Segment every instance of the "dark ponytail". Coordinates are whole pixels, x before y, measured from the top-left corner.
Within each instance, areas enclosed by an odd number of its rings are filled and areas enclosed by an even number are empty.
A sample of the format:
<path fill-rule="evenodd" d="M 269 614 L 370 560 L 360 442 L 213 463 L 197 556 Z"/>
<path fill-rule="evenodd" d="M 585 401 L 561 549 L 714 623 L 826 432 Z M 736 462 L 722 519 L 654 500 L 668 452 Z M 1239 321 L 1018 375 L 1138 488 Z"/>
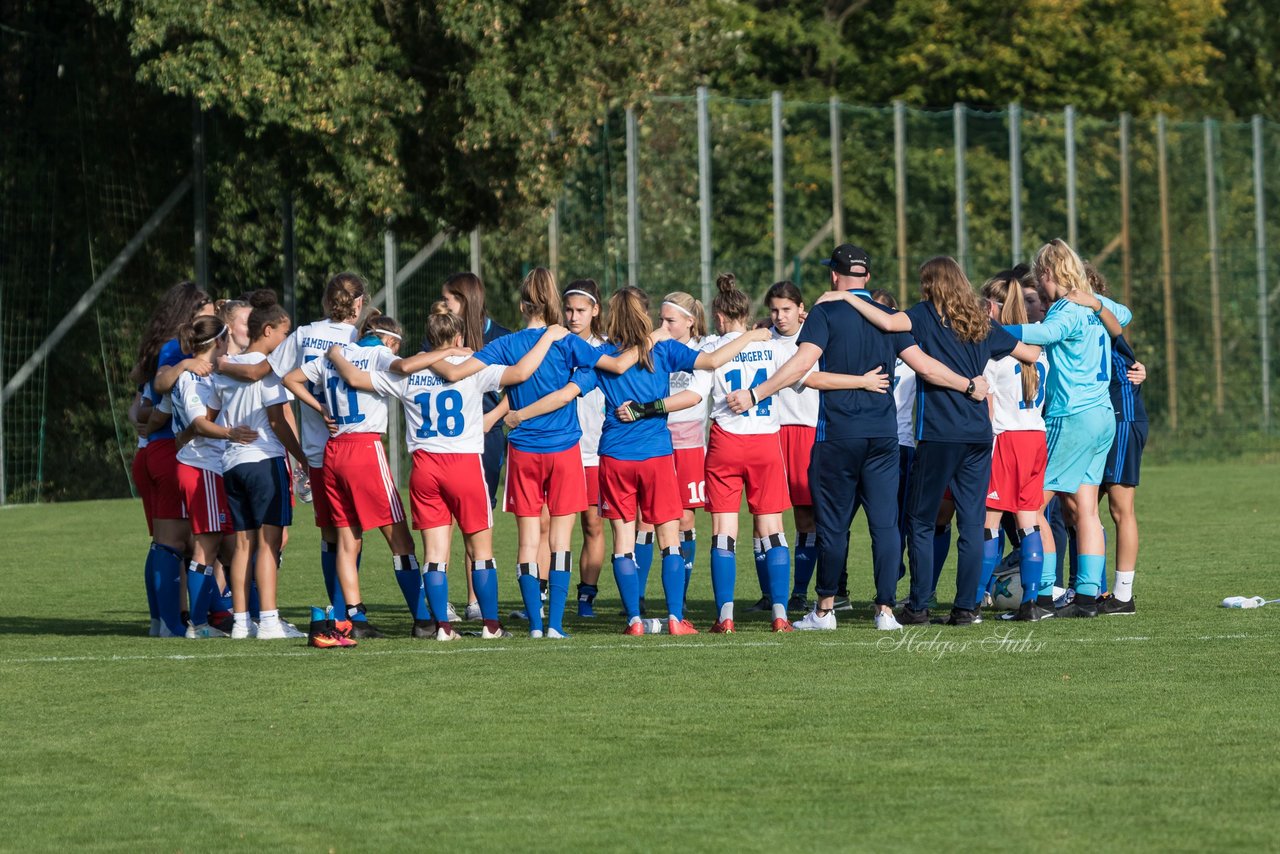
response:
<path fill-rule="evenodd" d="M 256 341 L 260 339 L 268 326 L 275 327 L 289 320 L 288 316 L 283 307 L 279 305 L 275 293 L 268 289 L 260 289 L 247 294 L 248 304 L 252 307 L 248 319 L 247 324 L 250 341 Z"/>
<path fill-rule="evenodd" d="M 215 316 L 204 315 L 197 318 L 193 321 L 182 326 L 178 331 L 179 344 L 183 352 L 195 355 L 203 353 L 213 348 L 218 340 L 227 334 L 228 328 L 224 322 Z"/>

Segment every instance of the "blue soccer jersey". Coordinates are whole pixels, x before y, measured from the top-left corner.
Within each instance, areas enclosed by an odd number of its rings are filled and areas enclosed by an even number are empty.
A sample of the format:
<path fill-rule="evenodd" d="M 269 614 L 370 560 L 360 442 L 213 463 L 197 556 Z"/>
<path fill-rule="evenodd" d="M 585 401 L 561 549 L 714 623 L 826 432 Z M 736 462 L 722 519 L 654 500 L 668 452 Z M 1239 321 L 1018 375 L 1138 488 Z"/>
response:
<path fill-rule="evenodd" d="M 183 353 L 177 338 L 173 338 L 162 344 L 157 363 L 157 370 L 179 364 L 191 356 Z M 176 438 L 172 418 L 164 426 L 151 432 L 148 437 L 148 441 Z"/>
<path fill-rule="evenodd" d="M 672 373 L 693 371 L 699 352 L 683 343 L 668 339 L 659 342 L 652 348 L 653 371 L 648 371 L 638 364 L 620 375 L 596 371 L 598 382 L 605 395 L 605 419 L 599 447 L 599 455 L 627 461 L 637 461 L 673 454 L 673 445 L 665 416 L 644 419 L 626 424 L 617 418 L 616 409 L 625 402 L 648 403 L 668 396 L 670 389 L 669 380 Z M 607 341 L 602 348 L 604 355 L 616 355 L 618 350 Z"/>
<path fill-rule="evenodd" d="M 1147 422 L 1148 418 L 1141 392 L 1141 386 L 1133 384 L 1128 378 L 1128 371 L 1137 361 L 1134 351 L 1123 336 L 1112 339 L 1111 379 L 1109 389 L 1117 421 L 1122 422 Z"/>
<path fill-rule="evenodd" d="M 1101 406 L 1111 406 L 1109 387 L 1112 367 L 1112 346 L 1111 339 L 1100 319 L 1089 309 L 1065 299 L 1059 299 L 1052 305 L 1041 323 L 1007 327 L 1009 332 L 1027 343 L 1046 346 L 1051 369 L 1047 384 L 1048 399 L 1046 417 L 1063 417 Z M 1124 327 L 1129 324 L 1132 316 L 1128 308 L 1105 297 L 1098 297 Z"/>
<path fill-rule="evenodd" d="M 511 409 L 519 409 L 561 389 L 572 380 L 578 384 L 584 394 L 595 387 L 593 372 L 577 374 L 578 369 L 593 368 L 603 353 L 575 335 L 569 335 L 553 344 L 548 354 L 529 379 L 508 389 Z M 512 447 L 532 453 L 555 453 L 573 447 L 582 436 L 575 406 L 566 406 L 552 412 L 524 421 L 509 434 Z M 499 364 L 513 366 L 536 345 L 544 332 L 545 328 L 529 328 L 499 338 L 486 345 L 475 357 L 486 365 Z"/>
<path fill-rule="evenodd" d="M 912 321 L 912 335 L 922 351 L 963 377 L 974 378 L 982 375 L 989 360 L 1002 358 L 1010 354 L 1016 346 L 1017 340 L 995 321 L 990 321 L 990 331 L 982 341 L 963 342 L 952 328 L 945 324 L 932 302 L 920 302 L 906 312 Z M 918 377 L 916 405 L 916 439 L 922 441 L 965 443 L 991 442 L 993 435 L 988 405 L 985 400 L 976 401 L 959 391 L 931 384 Z"/>

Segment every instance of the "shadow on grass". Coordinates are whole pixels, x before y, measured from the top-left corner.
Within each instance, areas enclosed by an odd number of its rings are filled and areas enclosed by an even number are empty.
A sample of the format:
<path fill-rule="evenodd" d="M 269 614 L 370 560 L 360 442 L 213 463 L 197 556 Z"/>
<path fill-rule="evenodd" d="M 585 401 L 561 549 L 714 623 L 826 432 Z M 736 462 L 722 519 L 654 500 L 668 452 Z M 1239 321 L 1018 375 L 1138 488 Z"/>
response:
<path fill-rule="evenodd" d="M 73 637 L 116 636 L 148 637 L 149 620 L 135 617 L 116 619 L 101 616 L 81 619 L 57 617 L 0 616 L 0 635 L 40 635 Z"/>

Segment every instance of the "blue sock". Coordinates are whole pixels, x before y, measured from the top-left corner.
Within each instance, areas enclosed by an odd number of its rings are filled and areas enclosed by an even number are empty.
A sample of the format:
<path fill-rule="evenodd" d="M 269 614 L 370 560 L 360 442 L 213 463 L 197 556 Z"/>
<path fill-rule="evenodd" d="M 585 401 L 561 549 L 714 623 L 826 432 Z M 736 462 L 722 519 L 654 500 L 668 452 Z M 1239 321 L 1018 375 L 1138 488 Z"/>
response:
<path fill-rule="evenodd" d="M 1000 560 L 1001 554 L 1001 548 L 998 530 L 988 529 L 984 531 L 981 573 L 978 588 L 976 592 L 976 602 L 981 605 L 984 595 L 988 592 L 995 569 Z"/>
<path fill-rule="evenodd" d="M 662 551 L 661 574 L 668 615 L 678 621 L 684 620 L 684 608 L 686 576 L 684 559 L 679 549 L 672 547 Z"/>
<path fill-rule="evenodd" d="M 337 546 L 321 540 L 321 567 L 327 594 L 335 613 L 341 615 L 345 614 L 347 604 L 340 584 L 337 577 Z"/>
<path fill-rule="evenodd" d="M 1068 529 L 1068 582 L 1067 586 L 1078 590 L 1077 585 L 1079 573 L 1079 560 L 1078 545 L 1076 529 L 1073 527 Z"/>
<path fill-rule="evenodd" d="M 1025 602 L 1033 600 L 1041 592 L 1039 588 L 1043 580 L 1044 556 L 1042 549 L 1042 538 L 1038 529 L 1022 532 L 1022 540 L 1019 551 L 1020 555 L 1019 572 L 1023 591 L 1021 601 Z M 1047 595 L 1050 591 L 1044 591 Z"/>
<path fill-rule="evenodd" d="M 762 539 L 753 537 L 753 559 L 761 597 L 766 599 L 769 595 L 769 582 L 765 548 Z"/>
<path fill-rule="evenodd" d="M 498 621 L 498 589 L 496 565 L 493 561 L 473 561 L 472 577 L 473 587 L 481 610 L 482 618 L 487 621 Z"/>
<path fill-rule="evenodd" d="M 1105 565 L 1100 582 L 1100 595 L 1108 593 L 1107 572 L 1106 574 Z M 1103 531 L 1104 545 L 1104 557 L 1107 553 L 1107 538 L 1105 530 Z"/>
<path fill-rule="evenodd" d="M 211 610 L 228 612 L 233 610 L 233 601 L 231 592 L 229 588 L 225 589 L 220 588 L 215 591 L 211 605 Z"/>
<path fill-rule="evenodd" d="M 1057 556 L 1055 552 L 1049 552 L 1047 551 L 1043 553 L 1043 563 L 1041 571 L 1041 578 L 1039 590 L 1041 595 L 1052 596 L 1057 580 Z"/>
<path fill-rule="evenodd" d="M 629 554 L 615 554 L 612 559 L 612 565 L 615 579 L 627 618 L 628 622 L 639 617 L 639 587 L 636 563 L 634 557 Z"/>
<path fill-rule="evenodd" d="M 951 543 L 951 528 L 949 524 L 945 526 L 935 526 L 935 532 L 933 548 L 933 557 L 934 561 L 933 572 L 933 593 L 935 596 L 943 567 L 949 554 Z"/>
<path fill-rule="evenodd" d="M 781 535 L 765 539 L 767 544 L 771 544 L 765 553 L 766 573 L 771 606 L 781 606 L 785 609 L 788 599 L 788 591 L 791 579 L 791 552 Z"/>
<path fill-rule="evenodd" d="M 635 560 L 637 572 L 639 596 L 643 600 L 646 596 L 648 579 L 651 569 L 654 553 L 654 533 L 637 533 L 637 538 L 635 546 Z"/>
<path fill-rule="evenodd" d="M 797 545 L 794 552 L 794 585 L 791 594 L 796 597 L 807 597 L 809 585 L 815 570 L 817 556 L 816 539 L 816 534 L 802 532 L 797 534 Z"/>
<path fill-rule="evenodd" d="M 185 561 L 180 553 L 165 545 L 154 543 L 148 552 L 148 565 L 151 571 L 152 583 L 156 592 L 159 616 L 166 629 L 173 635 L 182 636 L 185 632 L 185 627 L 181 618 L 182 604 L 180 600 L 180 578 L 183 571 Z"/>
<path fill-rule="evenodd" d="M 448 621 L 448 581 L 445 563 L 434 563 L 428 562 L 420 576 L 420 587 L 422 591 L 422 595 L 438 623 Z M 401 571 L 397 571 L 397 580 L 400 580 Z M 401 582 L 402 590 L 406 586 Z"/>
<path fill-rule="evenodd" d="M 733 538 L 718 534 L 713 539 L 710 561 L 710 572 L 718 620 L 726 604 L 731 604 L 734 599 L 734 589 L 736 581 L 736 557 Z"/>
<path fill-rule="evenodd" d="M 522 599 L 529 621 L 530 631 L 543 631 L 541 592 L 536 563 L 522 563 L 517 566 L 518 584 Z"/>
<path fill-rule="evenodd" d="M 207 623 L 208 607 L 211 598 L 214 585 L 212 567 L 200 564 L 193 559 L 188 565 L 186 573 L 190 619 L 193 625 L 201 625 Z"/>
<path fill-rule="evenodd" d="M 692 531 L 681 532 L 680 552 L 684 562 L 684 599 L 687 600 L 689 585 L 693 572 L 697 549 L 696 532 Z"/>
<path fill-rule="evenodd" d="M 144 585 L 148 606 L 149 616 L 153 621 L 160 618 L 159 604 L 158 577 L 153 567 L 153 559 L 152 554 L 156 544 L 152 543 L 149 548 L 144 564 Z"/>
<path fill-rule="evenodd" d="M 1094 597 L 1098 595 L 1102 579 L 1106 570 L 1106 555 L 1096 555 L 1082 554 L 1078 556 L 1079 569 L 1075 588 L 1078 596 L 1090 596 Z"/>
<path fill-rule="evenodd" d="M 261 607 L 260 606 L 260 595 L 256 579 L 252 581 L 248 594 L 248 606 L 251 620 L 258 621 L 260 618 Z"/>
<path fill-rule="evenodd" d="M 415 621 L 428 621 L 433 619 L 432 611 L 428 611 L 422 571 L 414 554 L 393 556 L 393 564 L 394 574 L 408 609 Z M 447 609 L 434 613 L 434 620 L 447 621 Z"/>
<path fill-rule="evenodd" d="M 548 627 L 563 634 L 563 618 L 570 587 L 571 575 L 571 552 L 558 552 L 552 553 L 548 584 Z"/>

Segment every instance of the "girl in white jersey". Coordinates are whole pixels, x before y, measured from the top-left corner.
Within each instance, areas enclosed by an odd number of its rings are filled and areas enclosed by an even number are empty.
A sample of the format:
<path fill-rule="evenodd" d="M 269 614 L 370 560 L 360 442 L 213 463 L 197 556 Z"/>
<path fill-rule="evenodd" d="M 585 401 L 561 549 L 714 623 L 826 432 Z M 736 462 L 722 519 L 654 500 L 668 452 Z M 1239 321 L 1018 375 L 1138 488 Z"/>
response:
<path fill-rule="evenodd" d="M 230 563 L 230 582 L 233 615 L 232 638 L 284 639 L 304 636 L 279 617 L 277 598 L 277 571 L 286 528 L 293 521 L 286 453 L 303 456 L 298 439 L 285 414 L 290 403 L 287 393 L 273 373 L 258 382 L 244 382 L 222 374 L 215 376 L 214 388 L 218 405 L 228 421 L 254 428 L 256 438 L 248 444 L 228 444 L 223 455 L 224 483 L 235 533 L 234 548 Z M 291 322 L 271 291 L 254 293 L 255 305 L 245 322 L 250 344 L 245 352 L 227 357 L 232 363 L 253 364 L 264 362 L 289 334 Z M 258 590 L 259 626 L 254 633 L 250 619 L 251 578 Z"/>
<path fill-rule="evenodd" d="M 185 630 L 188 638 L 227 637 L 226 633 L 207 624 L 206 620 L 214 587 L 213 568 L 224 534 L 233 531 L 222 476 L 222 458 L 227 440 L 247 445 L 257 437 L 256 431 L 246 426 L 226 427 L 217 423 L 220 407 L 212 379 L 186 370 L 177 379 L 170 394 L 175 431 L 187 434 L 178 439 L 178 483 L 191 525 L 194 543 L 186 575 L 190 616 L 194 622 Z M 216 317 L 204 316 L 181 328 L 178 336 L 183 352 L 190 353 L 193 360 L 211 367 L 226 350 L 227 326 Z"/>
<path fill-rule="evenodd" d="M 1007 618 L 1022 621 L 1037 621 L 1053 613 L 1036 605 L 1036 592 L 1041 582 L 1044 551 L 1054 551 L 1054 541 L 1041 511 L 1047 453 L 1042 409 L 1049 368 L 1047 355 L 1042 351 L 1035 363 L 1023 363 L 1012 355 L 988 362 L 984 373 L 991 390 L 989 397 L 994 444 L 983 546 L 982 576 L 978 590 L 979 599 L 986 593 L 1001 555 L 999 532 L 1003 512 L 1014 513 L 1020 538 L 1020 572 L 1023 591 L 1019 608 Z M 981 291 L 988 302 L 991 319 L 1006 325 L 1028 323 L 1028 315 L 1020 283 L 1015 277 L 996 277 L 985 283 Z"/>
<path fill-rule="evenodd" d="M 497 620 L 497 584 L 492 542 L 492 515 L 483 468 L 484 431 L 483 396 L 529 377 L 553 344 L 567 332 L 561 326 L 549 330 L 517 367 L 493 365 L 456 382 L 449 382 L 428 368 L 405 376 L 371 364 L 362 370 L 335 347 L 329 356 L 333 366 L 348 388 L 400 400 L 406 417 L 406 441 L 414 462 L 410 488 L 414 525 L 422 534 L 425 563 L 420 577 L 431 611 L 437 617 L 436 640 L 449 641 L 459 638 L 448 618 L 447 566 L 452 522 L 456 517 L 472 559 L 472 578 L 484 619 L 484 638 L 510 637 Z M 435 303 L 426 330 L 433 352 L 443 352 L 462 344 L 463 320 L 450 312 L 446 303 Z M 451 356 L 454 365 L 467 357 Z"/>

